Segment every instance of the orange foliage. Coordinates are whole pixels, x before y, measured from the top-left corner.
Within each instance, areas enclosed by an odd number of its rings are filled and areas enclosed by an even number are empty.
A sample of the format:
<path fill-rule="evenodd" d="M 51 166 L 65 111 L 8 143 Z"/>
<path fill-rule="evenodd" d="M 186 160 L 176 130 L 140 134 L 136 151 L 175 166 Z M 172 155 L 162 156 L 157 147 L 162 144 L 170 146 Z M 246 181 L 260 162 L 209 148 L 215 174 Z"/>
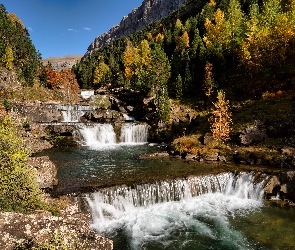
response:
<path fill-rule="evenodd" d="M 66 102 L 68 102 L 72 103 L 77 101 L 80 90 L 79 86 L 75 77 L 72 73 L 70 69 L 64 69 L 66 70 L 60 72 L 56 71 L 54 71 L 50 68 L 46 67 L 47 82 L 48 86 L 53 89 L 56 89 L 57 91 Z"/>

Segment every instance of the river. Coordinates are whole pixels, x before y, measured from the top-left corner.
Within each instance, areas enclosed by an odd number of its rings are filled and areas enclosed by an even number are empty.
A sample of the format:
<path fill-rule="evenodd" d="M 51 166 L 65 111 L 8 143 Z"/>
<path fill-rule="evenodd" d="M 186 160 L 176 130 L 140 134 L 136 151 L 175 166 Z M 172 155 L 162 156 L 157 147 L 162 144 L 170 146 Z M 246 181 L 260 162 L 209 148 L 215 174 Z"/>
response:
<path fill-rule="evenodd" d="M 147 126 L 141 123 L 129 123 L 123 124 L 119 137 L 115 132 L 113 126 L 109 124 L 85 124 L 77 123 L 80 117 L 88 108 L 61 106 L 56 107 L 64 113 L 64 122 L 69 122 L 77 128 L 81 136 L 80 147 L 51 149 L 43 152 L 38 155 L 48 155 L 58 168 L 57 177 L 59 182 L 53 192 L 54 195 L 75 194 L 83 198 L 88 203 L 92 218 L 91 228 L 114 241 L 114 249 L 125 250 L 137 250 L 144 249 L 148 250 L 165 249 L 185 250 L 230 249 L 260 249 L 264 250 L 287 249 L 295 249 L 295 209 L 291 207 L 282 207 L 275 201 L 270 202 L 263 199 L 263 188 L 267 179 L 267 173 L 270 169 L 257 166 L 245 166 L 225 163 L 187 162 L 180 159 L 170 158 L 157 158 L 141 157 L 141 155 L 149 155 L 163 150 L 162 145 L 147 144 Z"/>
<path fill-rule="evenodd" d="M 210 163 L 194 163 L 172 158 L 146 159 L 141 159 L 139 155 L 155 153 L 162 150 L 160 145 L 152 145 L 140 143 L 131 145 L 125 144 L 113 144 L 102 146 L 85 146 L 74 148 L 55 149 L 43 152 L 57 165 L 59 184 L 54 192 L 61 194 L 83 192 L 79 194 L 87 199 L 92 211 L 92 221 L 91 228 L 114 241 L 114 249 L 264 249 L 295 249 L 295 216 L 294 209 L 281 207 L 276 203 L 268 203 L 262 199 L 261 190 L 253 179 L 253 174 L 248 171 L 250 166 Z M 185 184 L 188 180 L 195 185 L 202 182 L 202 191 L 194 191 Z M 231 176 L 240 176 L 232 173 L 239 170 L 245 175 L 238 181 L 229 181 Z M 106 193 L 113 199 L 102 200 L 102 195 Z M 217 181 L 212 180 L 219 175 L 228 176 Z M 171 193 L 160 199 L 155 196 L 166 193 Z M 141 199 L 145 201 L 138 203 L 133 202 Z M 251 195 L 256 188 L 256 195 Z M 165 184 L 168 190 L 162 189 Z M 152 188 L 157 191 L 146 191 Z M 122 194 L 119 190 L 125 190 Z"/>

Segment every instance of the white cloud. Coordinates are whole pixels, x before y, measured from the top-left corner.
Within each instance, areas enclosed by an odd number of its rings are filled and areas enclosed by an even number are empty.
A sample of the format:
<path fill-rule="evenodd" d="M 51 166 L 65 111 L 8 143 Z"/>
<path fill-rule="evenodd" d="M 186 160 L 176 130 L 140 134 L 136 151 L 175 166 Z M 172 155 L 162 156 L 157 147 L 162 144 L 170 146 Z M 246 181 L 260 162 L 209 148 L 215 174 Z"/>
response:
<path fill-rule="evenodd" d="M 74 32 L 75 30 L 71 28 L 69 28 L 68 31 L 70 31 Z"/>
<path fill-rule="evenodd" d="M 33 29 L 31 27 L 27 27 L 28 30 L 32 32 L 33 32 Z"/>
<path fill-rule="evenodd" d="M 84 30 L 89 31 L 91 31 L 91 28 L 87 27 L 84 27 Z"/>

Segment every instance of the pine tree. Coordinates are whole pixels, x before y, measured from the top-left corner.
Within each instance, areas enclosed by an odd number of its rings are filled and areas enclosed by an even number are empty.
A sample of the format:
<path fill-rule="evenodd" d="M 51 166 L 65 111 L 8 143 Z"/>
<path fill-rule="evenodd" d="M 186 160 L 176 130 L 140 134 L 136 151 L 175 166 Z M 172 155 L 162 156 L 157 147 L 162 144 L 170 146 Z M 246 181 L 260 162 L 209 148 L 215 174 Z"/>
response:
<path fill-rule="evenodd" d="M 176 83 L 175 90 L 176 99 L 181 99 L 182 95 L 182 78 L 180 74 L 178 74 Z"/>

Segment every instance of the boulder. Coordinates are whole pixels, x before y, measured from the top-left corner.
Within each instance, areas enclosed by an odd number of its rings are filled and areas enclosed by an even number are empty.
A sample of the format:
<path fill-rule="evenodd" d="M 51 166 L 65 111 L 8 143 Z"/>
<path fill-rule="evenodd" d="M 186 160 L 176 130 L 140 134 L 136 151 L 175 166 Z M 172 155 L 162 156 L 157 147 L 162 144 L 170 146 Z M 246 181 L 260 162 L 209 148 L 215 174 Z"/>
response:
<path fill-rule="evenodd" d="M 86 112 L 83 116 L 83 119 L 87 121 L 98 122 L 116 122 L 114 123 L 120 122 L 124 122 L 125 120 L 124 116 L 120 113 L 114 110 L 101 110 L 101 109 L 99 110 Z"/>
<path fill-rule="evenodd" d="M 249 127 L 247 128 L 243 131 L 242 132 L 239 137 L 240 141 L 240 143 L 247 146 L 252 144 L 261 142 L 267 138 L 267 135 L 266 130 L 263 125 L 263 122 L 258 120 L 257 120 L 255 121 L 254 122 L 254 126 Z"/>
<path fill-rule="evenodd" d="M 295 171 L 288 171 L 276 175 L 272 175 L 269 179 L 266 185 L 265 184 L 264 193 L 269 197 L 277 197 L 282 199 L 282 200 L 286 199 L 290 199 L 294 201 L 295 201 Z"/>
<path fill-rule="evenodd" d="M 204 145 L 208 145 L 214 142 L 215 140 L 212 134 L 210 133 L 206 133 L 204 137 Z"/>
<path fill-rule="evenodd" d="M 52 189 L 54 185 L 57 185 L 58 181 L 56 177 L 57 173 L 57 169 L 52 161 L 51 162 L 48 156 L 43 156 L 41 157 L 30 157 L 28 161 L 28 166 L 34 168 L 36 171 L 37 180 L 36 180 L 39 187 L 43 189 L 50 188 Z"/>
<path fill-rule="evenodd" d="M 13 109 L 16 114 L 21 117 L 22 117 L 31 122 L 42 123 L 46 123 L 59 122 L 63 120 L 63 116 L 61 112 L 61 111 L 45 106 L 47 105 L 42 105 L 39 103 L 35 103 L 37 104 L 13 104 Z"/>
<path fill-rule="evenodd" d="M 285 155 L 290 156 L 295 155 L 295 148 L 287 146 L 284 146 L 281 150 L 281 152 Z"/>
<path fill-rule="evenodd" d="M 0 249 L 10 250 L 15 249 L 86 249 L 109 250 L 113 249 L 113 242 L 95 232 L 90 230 L 90 214 L 81 212 L 78 202 L 70 202 L 66 207 L 61 210 L 61 214 L 58 216 L 53 216 L 48 212 L 40 210 L 36 211 L 36 213 L 28 215 L 9 212 L 0 213 Z"/>

